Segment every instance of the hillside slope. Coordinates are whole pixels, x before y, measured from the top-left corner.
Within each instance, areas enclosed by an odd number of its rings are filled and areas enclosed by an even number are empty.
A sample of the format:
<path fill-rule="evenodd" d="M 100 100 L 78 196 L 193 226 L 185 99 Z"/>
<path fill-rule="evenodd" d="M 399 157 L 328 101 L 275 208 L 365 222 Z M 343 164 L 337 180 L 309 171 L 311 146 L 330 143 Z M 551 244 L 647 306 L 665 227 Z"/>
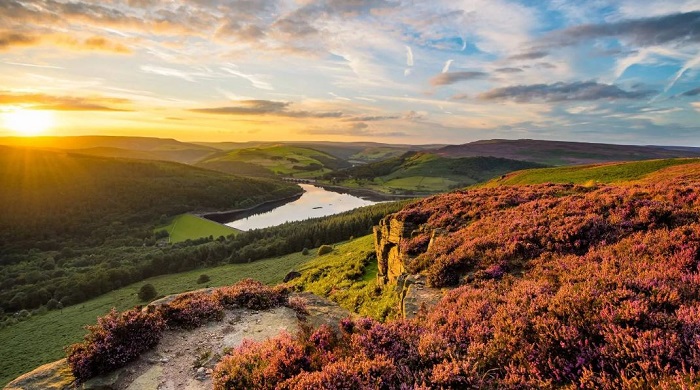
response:
<path fill-rule="evenodd" d="M 62 247 L 66 245 L 65 240 L 76 239 L 89 242 L 89 238 L 123 234 L 125 228 L 156 223 L 162 215 L 170 216 L 189 211 L 219 210 L 248 207 L 268 200 L 281 198 L 300 192 L 297 186 L 257 179 L 244 178 L 173 163 L 91 157 L 75 154 L 2 147 L 0 155 L 0 213 L 4 216 L 0 221 L 0 239 L 4 247 Z"/>
<path fill-rule="evenodd" d="M 199 162 L 196 166 L 225 172 L 251 176 L 273 176 L 316 177 L 332 170 L 348 166 L 350 165 L 343 160 L 323 152 L 313 149 L 282 144 L 276 144 L 252 148 L 238 149 L 227 152 L 223 152 Z"/>
<path fill-rule="evenodd" d="M 74 136 L 68 137 L 42 136 L 40 137 L 0 137 L 0 145 L 19 147 L 25 147 L 66 150 L 82 154 L 106 157 L 129 158 L 170 161 L 191 164 L 215 153 L 217 149 L 206 146 L 182 142 L 172 139 L 145 137 L 107 136 Z"/>
<path fill-rule="evenodd" d="M 491 157 L 447 158 L 424 152 L 407 152 L 400 156 L 376 162 L 345 169 L 326 174 L 324 178 L 349 187 L 356 186 L 367 187 L 382 191 L 431 193 L 443 192 L 460 187 L 464 187 L 491 179 L 516 170 L 538 167 L 543 167 L 539 164 Z"/>
<path fill-rule="evenodd" d="M 497 187 L 455 192 L 423 199 L 386 218 L 383 223 L 397 244 L 388 248 L 376 247 L 380 279 L 390 270 L 404 269 L 404 275 L 424 274 L 431 286 L 452 288 L 437 305 L 413 318 L 383 323 L 367 319 L 342 321 L 342 334 L 335 336 L 319 333 L 285 342 L 284 351 L 270 351 L 270 343 L 238 350 L 223 359 L 214 372 L 215 384 L 228 389 L 227 380 L 235 371 L 236 380 L 261 389 L 253 379 L 264 378 L 265 386 L 316 388 L 328 383 L 345 383 L 358 388 L 380 382 L 388 388 L 412 387 L 437 388 L 696 388 L 700 383 L 700 344 L 698 340 L 700 318 L 700 163 L 668 167 L 640 181 L 618 185 L 580 186 L 565 184 Z M 303 351 L 293 357 L 309 359 L 309 365 L 261 366 L 249 363 L 265 352 L 267 361 L 289 358 L 290 351 Z M 388 259 L 402 264 L 386 264 L 385 252 L 397 254 Z M 399 289 L 406 278 L 398 277 Z"/>
<path fill-rule="evenodd" d="M 549 183 L 571 183 L 575 184 L 608 183 L 624 182 L 638 180 L 656 172 L 663 170 L 669 167 L 700 163 L 700 158 L 686 158 L 681 159 L 647 160 L 643 161 L 599 164 L 579 166 L 532 169 L 524 170 L 511 173 L 502 178 L 492 180 L 484 185 L 486 186 L 534 184 Z"/>
<path fill-rule="evenodd" d="M 435 151 L 439 155 L 452 158 L 460 157 L 490 156 L 535 162 L 550 165 L 566 165 L 589 164 L 605 162 L 686 157 L 700 157 L 700 148 L 683 148 L 655 146 L 620 145 L 592 143 L 533 140 L 529 139 L 509 140 L 496 139 L 490 140 L 478 141 L 461 145 L 452 145 L 444 147 Z"/>

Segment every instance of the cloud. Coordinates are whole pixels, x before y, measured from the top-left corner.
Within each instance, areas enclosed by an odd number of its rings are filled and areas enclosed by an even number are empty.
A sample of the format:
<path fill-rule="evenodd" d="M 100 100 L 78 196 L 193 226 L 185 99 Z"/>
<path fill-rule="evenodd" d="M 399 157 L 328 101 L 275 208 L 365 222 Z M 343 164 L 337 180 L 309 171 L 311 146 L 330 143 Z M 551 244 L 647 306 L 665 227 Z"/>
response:
<path fill-rule="evenodd" d="M 190 111 L 194 112 L 210 114 L 235 115 L 271 115 L 283 117 L 298 118 L 339 118 L 344 116 L 343 112 L 336 111 L 322 112 L 300 111 L 287 110 L 291 103 L 289 102 L 284 102 L 264 100 L 240 100 L 237 105 L 208 108 L 191 109 Z"/>
<path fill-rule="evenodd" d="M 430 80 L 430 84 L 434 86 L 448 85 L 467 80 L 481 79 L 486 77 L 487 73 L 476 71 L 464 71 L 462 72 L 455 72 L 441 73 L 435 76 Z"/>
<path fill-rule="evenodd" d="M 41 110 L 74 111 L 131 111 L 126 109 L 111 107 L 111 105 L 119 105 L 132 103 L 126 99 L 99 97 L 79 97 L 57 96 L 40 93 L 15 93 L 7 91 L 0 91 L 0 105 L 18 105 L 27 106 L 32 109 Z"/>
<path fill-rule="evenodd" d="M 700 87 L 699 87 L 684 92 L 680 95 L 683 96 L 691 97 L 700 95 Z"/>
<path fill-rule="evenodd" d="M 366 116 L 357 116 L 344 119 L 343 121 L 350 122 L 362 122 L 381 121 L 399 119 L 402 117 L 393 115 L 379 116 L 374 116 L 368 115 Z"/>
<path fill-rule="evenodd" d="M 29 46 L 37 44 L 40 40 L 37 36 L 20 33 L 4 32 L 0 32 L 0 51 L 5 51 L 18 46 Z"/>
<path fill-rule="evenodd" d="M 131 54 L 132 52 L 128 47 L 121 43 L 113 41 L 104 37 L 97 36 L 93 36 L 85 38 L 77 38 L 71 35 L 63 33 L 27 33 L 0 31 L 0 51 L 6 51 L 20 47 L 39 46 L 37 45 L 48 44 L 77 51 L 99 51 L 117 54 Z"/>
<path fill-rule="evenodd" d="M 349 136 L 354 137 L 361 136 L 382 137 L 405 137 L 409 135 L 405 132 L 395 131 L 378 131 L 371 128 L 368 124 L 361 122 L 353 123 L 346 126 L 338 127 L 310 128 L 303 131 L 303 133 L 313 135 Z"/>
<path fill-rule="evenodd" d="M 563 46 L 574 45 L 590 39 L 613 37 L 625 39 L 641 47 L 654 46 L 673 42 L 677 43 L 690 42 L 696 43 L 700 42 L 700 11 L 689 12 L 645 18 L 626 20 L 602 24 L 586 24 L 572 27 L 552 33 L 544 39 L 545 43 Z"/>
<path fill-rule="evenodd" d="M 576 82 L 568 83 L 560 82 L 549 84 L 519 85 L 493 89 L 478 95 L 478 99 L 487 101 L 494 100 L 509 100 L 526 103 L 529 102 L 554 102 L 577 101 L 589 101 L 605 99 L 609 100 L 624 99 L 640 99 L 648 97 L 655 91 L 643 90 L 625 91 L 614 85 L 608 84 L 602 84 L 592 81 L 585 82 Z"/>
<path fill-rule="evenodd" d="M 501 68 L 495 69 L 495 72 L 500 73 L 519 73 L 524 71 L 520 68 L 510 67 L 504 67 L 506 68 Z"/>
<path fill-rule="evenodd" d="M 454 60 L 450 59 L 446 61 L 441 72 L 442 73 L 446 73 L 448 72 L 451 65 L 453 61 Z"/>
<path fill-rule="evenodd" d="M 412 67 L 414 64 L 414 59 L 413 52 L 410 46 L 405 46 L 406 50 L 406 64 L 407 66 Z"/>
<path fill-rule="evenodd" d="M 513 60 L 527 60 L 538 59 L 543 58 L 549 55 L 548 51 L 536 50 L 535 51 L 531 51 L 515 55 L 508 57 L 508 59 Z"/>
<path fill-rule="evenodd" d="M 221 67 L 222 70 L 235 76 L 245 79 L 251 83 L 255 88 L 266 90 L 274 90 L 273 86 L 267 82 L 262 80 L 262 77 L 258 75 L 248 74 L 239 71 L 230 66 L 226 67 Z"/>

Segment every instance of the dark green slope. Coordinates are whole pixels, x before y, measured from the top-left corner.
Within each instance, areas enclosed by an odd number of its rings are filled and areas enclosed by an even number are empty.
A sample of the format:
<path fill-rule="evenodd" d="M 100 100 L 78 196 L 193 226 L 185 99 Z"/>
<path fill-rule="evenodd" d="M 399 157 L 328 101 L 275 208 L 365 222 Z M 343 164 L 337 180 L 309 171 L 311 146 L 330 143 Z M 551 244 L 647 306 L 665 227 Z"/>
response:
<path fill-rule="evenodd" d="M 36 247 L 56 248 L 71 240 L 81 243 L 121 236 L 131 230 L 155 224 L 162 215 L 170 216 L 189 211 L 217 210 L 247 207 L 269 200 L 286 197 L 298 192 L 298 187 L 266 180 L 239 177 L 171 162 L 119 159 L 19 148 L 0 147 L 0 241 L 3 245 L 0 249 Z"/>

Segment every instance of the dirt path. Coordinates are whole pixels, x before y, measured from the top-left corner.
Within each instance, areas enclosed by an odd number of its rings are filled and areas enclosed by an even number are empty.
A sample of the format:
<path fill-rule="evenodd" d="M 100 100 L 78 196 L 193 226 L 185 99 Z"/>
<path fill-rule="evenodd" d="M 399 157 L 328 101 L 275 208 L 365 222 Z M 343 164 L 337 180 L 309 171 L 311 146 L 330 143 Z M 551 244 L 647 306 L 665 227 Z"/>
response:
<path fill-rule="evenodd" d="M 211 370 L 224 352 L 225 349 L 238 347 L 244 339 L 259 341 L 276 336 L 283 331 L 293 334 L 299 330 L 299 323 L 294 311 L 285 307 L 280 307 L 267 311 L 256 311 L 241 309 L 226 311 L 224 320 L 220 322 L 213 322 L 191 331 L 166 331 L 158 346 L 124 368 L 112 388 L 122 390 L 187 390 L 212 389 Z"/>

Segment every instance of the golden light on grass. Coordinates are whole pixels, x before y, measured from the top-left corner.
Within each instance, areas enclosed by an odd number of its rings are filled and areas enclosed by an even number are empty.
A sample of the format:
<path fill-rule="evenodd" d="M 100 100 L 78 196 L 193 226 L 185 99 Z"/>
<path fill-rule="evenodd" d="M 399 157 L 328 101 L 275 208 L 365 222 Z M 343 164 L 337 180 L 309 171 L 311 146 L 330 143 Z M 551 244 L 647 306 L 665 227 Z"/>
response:
<path fill-rule="evenodd" d="M 27 137 L 41 135 L 51 128 L 54 124 L 54 117 L 52 111 L 45 111 L 25 109 L 19 109 L 3 113 L 3 118 L 4 126 L 18 135 Z"/>

